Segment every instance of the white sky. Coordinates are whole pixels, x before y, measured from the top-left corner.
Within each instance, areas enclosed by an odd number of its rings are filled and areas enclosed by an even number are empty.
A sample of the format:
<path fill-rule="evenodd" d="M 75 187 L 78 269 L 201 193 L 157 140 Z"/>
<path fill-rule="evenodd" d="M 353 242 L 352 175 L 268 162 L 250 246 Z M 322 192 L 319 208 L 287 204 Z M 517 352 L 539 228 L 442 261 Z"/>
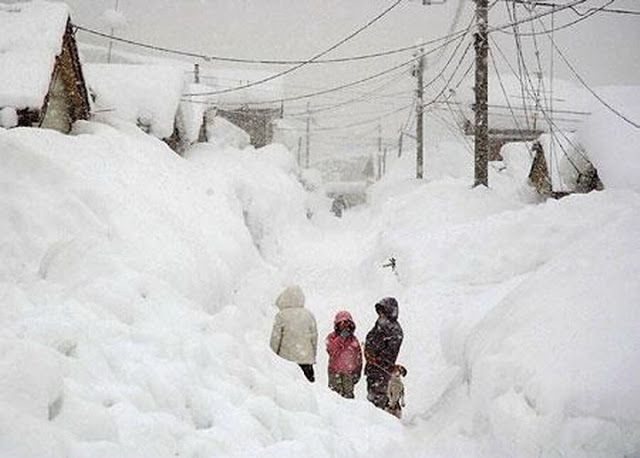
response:
<path fill-rule="evenodd" d="M 393 0 L 118 0 L 120 9 L 129 21 L 128 28 L 118 33 L 126 37 L 165 46 L 213 54 L 253 58 L 307 58 L 331 45 L 382 11 Z M 640 85 L 640 16 L 626 16 L 600 13 L 576 25 L 556 34 L 557 41 L 587 81 L 594 85 L 625 84 Z M 423 6 L 419 3 L 406 0 L 382 20 L 331 55 L 336 56 L 366 53 L 407 45 L 441 36 L 447 33 L 460 2 L 464 11 L 457 29 L 466 26 L 475 7 L 471 0 L 447 0 L 444 5 Z M 293 95 L 340 84 L 367 76 L 408 59 L 411 53 L 407 53 L 363 62 L 334 65 L 310 65 L 287 77 L 287 93 Z M 407 92 L 404 96 L 381 98 L 347 106 L 342 109 L 327 112 L 317 117 L 317 126 L 328 126 L 370 118 L 378 113 L 385 113 L 410 102 L 415 82 L 408 73 L 381 93 Z M 69 0 L 76 23 L 106 31 L 101 16 L 106 9 L 113 8 L 116 0 Z M 358 92 L 344 91 L 312 100 L 312 107 L 356 97 Z M 385 119 L 383 125 L 385 136 L 393 137 L 406 116 L 404 112 Z M 366 136 L 362 132 L 376 127 L 372 124 L 359 129 L 333 132 L 324 141 L 338 141 L 340 137 Z M 503 0 L 498 0 L 489 17 L 492 24 L 508 23 Z M 511 36 L 496 34 L 496 38 L 515 63 L 515 54 Z M 640 0 L 617 0 L 609 7 L 640 10 Z M 556 15 L 556 26 L 579 18 L 568 9 Z M 545 71 L 549 70 L 548 42 L 544 37 L 539 37 Z M 364 85 L 354 91 L 368 91 L 388 80 L 383 78 Z M 558 59 L 554 65 L 558 76 L 569 78 L 569 74 Z M 588 0 L 581 10 L 604 5 L 608 0 Z M 443 59 L 435 67 L 428 67 L 426 80 L 442 67 Z M 306 106 L 306 101 L 286 105 L 291 112 Z M 116 44 L 116 49 L 135 50 L 131 47 Z M 287 67 L 266 67 L 260 69 L 281 70 Z M 85 35 L 80 35 L 80 41 L 93 41 Z M 533 54 L 529 53 L 529 63 L 533 65 Z"/>

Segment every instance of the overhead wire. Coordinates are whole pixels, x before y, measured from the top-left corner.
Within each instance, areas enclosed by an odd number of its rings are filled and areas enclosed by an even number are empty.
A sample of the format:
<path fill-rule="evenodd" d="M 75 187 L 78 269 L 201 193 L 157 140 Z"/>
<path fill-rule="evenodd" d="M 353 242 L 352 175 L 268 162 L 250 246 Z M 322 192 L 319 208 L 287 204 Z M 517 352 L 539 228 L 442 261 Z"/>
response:
<path fill-rule="evenodd" d="M 550 126 L 550 132 L 553 140 L 554 138 L 557 142 L 557 133 L 554 131 L 560 131 L 561 134 L 574 150 L 584 157 L 584 156 L 568 137 L 559 129 L 557 125 L 550 117 L 545 109 L 541 105 L 539 109 Z M 513 74 L 518 78 L 518 75 L 504 52 L 494 39 L 490 36 L 495 48 L 499 53 Z M 533 84 L 531 81 L 530 75 L 525 63 L 524 69 L 526 81 L 520 81 L 524 84 L 527 91 L 530 95 L 533 91 Z M 558 141 L 558 143 L 564 155 L 575 170 L 580 174 L 581 172 L 570 157 L 563 144 Z M 527 80 L 529 85 L 530 86 L 525 85 Z"/>
<path fill-rule="evenodd" d="M 402 75 L 395 75 L 394 78 L 376 87 L 370 91 L 364 93 L 357 97 L 326 106 L 315 109 L 314 110 L 289 113 L 286 115 L 289 117 L 296 117 L 316 114 L 334 110 L 357 102 L 370 101 L 375 98 L 379 98 L 384 97 L 384 94 L 377 94 L 380 90 L 388 87 L 402 80 Z"/>
<path fill-rule="evenodd" d="M 552 3 L 535 0 L 512 0 L 518 3 L 523 5 L 526 7 L 531 7 L 531 9 L 535 7 L 541 6 L 546 7 L 556 7 L 559 5 L 556 3 Z M 599 11 L 606 13 L 622 14 L 635 15 L 640 15 L 640 11 L 615 8 L 603 8 Z M 580 12 L 576 7 L 569 8 L 577 15 L 582 16 L 589 14 L 594 8 L 590 8 L 584 12 Z"/>
<path fill-rule="evenodd" d="M 325 89 L 295 96 L 283 97 L 264 101 L 251 102 L 251 105 L 264 105 L 285 102 L 301 100 L 328 94 L 359 85 L 366 82 L 371 81 L 401 68 L 406 67 L 416 61 L 418 57 L 414 56 L 407 60 L 366 77 L 343 84 Z M 200 100 L 184 100 L 185 102 L 211 105 L 212 101 Z M 437 51 L 442 46 L 446 45 L 447 41 L 445 43 L 431 49 L 423 54 L 426 56 Z M 182 96 L 207 96 L 211 94 L 207 92 L 202 93 L 184 94 Z M 458 36 L 449 40 L 454 41 L 460 37 Z"/>
<path fill-rule="evenodd" d="M 505 87 L 496 62 L 492 49 L 489 46 L 489 55 L 497 78 L 502 92 L 508 107 L 510 113 L 515 125 L 517 130 L 520 134 L 523 139 L 524 137 L 524 131 L 521 126 L 519 121 L 511 104 L 510 99 Z M 525 111 L 525 117 L 527 114 Z"/>
<path fill-rule="evenodd" d="M 615 108 L 600 96 L 586 81 L 577 71 L 556 43 L 552 36 L 547 35 L 550 41 L 552 46 L 565 64 L 571 72 L 586 89 L 604 106 L 610 111 L 621 119 L 635 128 L 640 129 L 640 123 L 633 120 L 619 110 Z M 542 24 L 543 30 L 547 31 Z"/>
<path fill-rule="evenodd" d="M 396 0 L 372 19 L 349 34 L 345 37 L 324 50 L 316 54 L 309 59 L 299 63 L 285 70 L 269 76 L 246 84 L 241 86 L 212 91 L 206 95 L 222 94 L 235 91 L 249 88 L 263 84 L 292 73 L 314 61 L 328 54 L 346 43 L 377 22 L 388 14 L 400 4 L 403 0 Z M 185 94 L 189 96 L 194 94 Z M 196 94 L 201 96 L 202 94 Z"/>
<path fill-rule="evenodd" d="M 72 23 L 73 28 L 82 32 L 110 40 L 150 50 L 179 56 L 199 59 L 207 62 L 216 61 L 246 64 L 289 65 L 306 63 L 310 65 L 317 64 L 344 63 L 387 56 L 413 50 L 455 37 L 464 32 L 460 30 L 447 35 L 424 41 L 413 45 L 409 45 L 372 53 L 333 58 L 322 59 L 318 58 L 311 62 L 307 60 L 265 59 L 255 59 L 221 56 L 177 49 L 153 44 L 109 34 L 78 24 Z M 556 11 L 574 7 L 588 0 L 575 0 L 557 8 Z M 499 30 L 510 27 L 511 23 L 489 28 L 489 31 Z M 543 17 L 550 13 L 542 13 L 535 17 Z"/>
<path fill-rule="evenodd" d="M 582 15 L 578 18 L 567 23 L 565 23 L 557 27 L 554 26 L 553 30 L 548 31 L 550 32 L 553 31 L 554 32 L 562 30 L 573 26 L 588 19 L 596 14 L 606 8 L 606 6 L 610 5 L 616 0 L 608 0 L 606 4 L 598 8 L 593 8 L 586 14 Z M 530 36 L 533 32 L 530 33 L 526 32 L 520 32 L 520 36 Z M 507 31 L 500 31 L 503 33 L 512 33 Z M 556 10 L 552 9 L 551 14 Z"/>
<path fill-rule="evenodd" d="M 374 117 L 356 122 L 343 125 L 335 126 L 326 126 L 314 128 L 314 131 L 320 131 L 343 130 L 349 128 L 370 124 L 374 122 L 378 122 L 383 119 L 403 111 L 408 108 L 412 107 L 414 104 L 409 104 L 378 115 Z"/>
<path fill-rule="evenodd" d="M 355 36 L 363 27 L 345 39 L 321 53 L 318 54 L 309 60 L 264 79 L 256 81 L 247 85 L 224 89 L 222 90 L 182 95 L 189 96 L 193 95 L 197 96 L 214 95 L 237 91 L 262 84 L 283 76 L 309 63 L 326 54 L 344 42 L 349 38 Z M 537 15 L 531 18 L 527 18 L 517 21 L 516 24 L 525 23 L 535 19 L 550 15 L 549 11 Z M 585 2 L 587 0 L 574 0 L 557 9 L 562 10 Z M 488 28 L 488 32 L 499 30 L 512 26 L 513 22 L 500 26 Z M 457 38 L 462 32 L 463 36 L 467 31 L 465 30 L 455 34 Z M 435 40 L 435 42 L 439 41 L 446 40 L 447 36 Z M 422 47 L 419 45 L 415 45 L 412 48 Z M 397 6 L 394 3 L 390 8 Z"/>

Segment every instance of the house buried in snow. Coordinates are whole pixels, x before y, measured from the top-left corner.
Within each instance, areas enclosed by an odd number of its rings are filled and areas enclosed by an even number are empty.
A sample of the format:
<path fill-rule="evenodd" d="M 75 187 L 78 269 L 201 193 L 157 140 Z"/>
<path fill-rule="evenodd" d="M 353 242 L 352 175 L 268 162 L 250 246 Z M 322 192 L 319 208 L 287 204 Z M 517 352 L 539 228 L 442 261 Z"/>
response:
<path fill-rule="evenodd" d="M 145 132 L 168 143 L 171 148 L 177 151 L 176 118 L 183 88 L 183 69 L 177 66 L 160 64 L 107 64 L 89 63 L 84 66 L 88 86 L 95 105 L 95 113 L 98 118 L 115 117 L 135 124 Z"/>
<path fill-rule="evenodd" d="M 575 133 L 580 125 L 589 117 L 588 106 L 583 91 L 568 81 L 558 79 L 550 80 L 540 77 L 534 87 L 522 87 L 518 78 L 508 75 L 501 75 L 499 84 L 490 85 L 488 102 L 489 122 L 489 158 L 493 161 L 503 161 L 502 147 L 510 143 L 522 143 L 521 154 L 529 156 L 530 164 L 528 181 L 541 196 L 559 198 L 572 193 L 584 193 L 604 188 L 586 151 L 575 142 Z M 464 88 L 461 92 L 461 100 L 447 101 L 457 105 L 458 123 L 463 126 L 464 135 L 474 136 L 474 120 L 473 88 Z"/>
<path fill-rule="evenodd" d="M 222 117 L 249 134 L 250 144 L 257 148 L 264 146 L 272 142 L 274 134 L 274 122 L 282 116 L 281 109 L 278 100 L 282 98 L 283 90 L 282 79 L 278 78 L 258 84 L 256 82 L 266 80 L 273 75 L 267 72 L 243 71 L 228 69 L 197 69 L 193 79 L 196 82 L 188 87 L 184 103 L 201 106 L 188 109 L 192 112 L 202 112 L 204 125 L 210 124 L 215 117 Z M 200 140 L 206 140 L 201 135 Z"/>
<path fill-rule="evenodd" d="M 542 78 L 530 82 L 534 87 L 529 84 L 522 88 L 520 80 L 511 74 L 500 75 L 500 81 L 490 85 L 488 94 L 489 132 L 489 152 L 490 160 L 501 160 L 500 151 L 505 144 L 515 142 L 533 141 L 550 131 L 550 124 L 555 131 L 572 132 L 583 122 L 590 113 L 585 110 L 586 103 L 579 88 L 566 80 Z M 475 93 L 472 87 L 463 86 L 457 95 L 454 91 L 447 103 L 454 105 L 458 117 L 457 122 L 463 126 L 464 135 L 474 136 L 474 99 Z"/>
<path fill-rule="evenodd" d="M 0 127 L 30 126 L 54 129 L 67 134 L 70 130 L 73 122 L 90 117 L 90 105 L 68 9 L 65 4 L 42 1 L 35 1 L 28 3 L 18 3 L 0 6 Z"/>

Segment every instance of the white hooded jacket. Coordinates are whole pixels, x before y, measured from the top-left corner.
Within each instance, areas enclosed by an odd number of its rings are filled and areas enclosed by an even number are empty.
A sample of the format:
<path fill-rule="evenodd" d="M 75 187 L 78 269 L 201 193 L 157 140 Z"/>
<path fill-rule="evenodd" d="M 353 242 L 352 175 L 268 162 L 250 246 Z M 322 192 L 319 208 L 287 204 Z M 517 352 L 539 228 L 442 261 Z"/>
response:
<path fill-rule="evenodd" d="M 276 300 L 276 304 L 280 310 L 276 315 L 270 341 L 270 345 L 273 351 L 283 358 L 298 364 L 316 364 L 317 340 L 318 340 L 316 322 L 312 313 L 304 308 L 305 298 L 300 286 L 290 286 L 284 290 Z"/>

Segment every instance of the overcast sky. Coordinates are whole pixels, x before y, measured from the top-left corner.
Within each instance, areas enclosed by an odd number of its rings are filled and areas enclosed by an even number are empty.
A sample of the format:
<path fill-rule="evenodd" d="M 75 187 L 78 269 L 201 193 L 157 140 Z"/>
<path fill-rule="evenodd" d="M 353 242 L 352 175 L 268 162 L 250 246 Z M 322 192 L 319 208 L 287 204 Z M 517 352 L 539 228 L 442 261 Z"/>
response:
<path fill-rule="evenodd" d="M 126 37 L 165 46 L 212 54 L 254 58 L 307 58 L 326 48 L 375 16 L 391 4 L 393 0 L 119 0 L 119 7 L 129 22 L 129 26 L 118 33 Z M 574 26 L 558 32 L 556 40 L 588 82 L 594 85 L 623 84 L 640 84 L 640 16 L 600 13 Z M 425 6 L 418 2 L 406 1 L 373 26 L 330 55 L 341 56 L 372 52 L 408 45 L 442 36 L 448 32 L 458 8 L 463 11 L 457 29 L 467 26 L 474 8 L 472 0 L 446 0 L 446 4 Z M 335 65 L 310 65 L 287 77 L 287 92 L 293 95 L 358 79 L 408 59 L 410 52 L 364 62 Z M 404 96 L 371 100 L 317 116 L 318 125 L 332 126 L 337 123 L 369 118 L 377 112 L 387 112 L 410 102 L 414 83 L 407 71 L 406 76 L 392 81 L 384 78 L 355 89 L 366 92 L 389 80 L 382 93 L 407 92 Z M 77 23 L 105 31 L 101 17 L 104 11 L 114 6 L 116 0 L 68 0 Z M 492 25 L 509 22 L 503 0 L 499 0 L 489 16 Z M 358 96 L 352 90 L 313 100 L 312 105 L 319 106 Z M 384 121 L 385 135 L 390 135 L 406 117 L 406 113 L 398 113 Z M 512 36 L 494 34 L 511 59 L 515 59 Z M 609 7 L 640 10 L 640 0 L 617 0 Z M 573 11 L 565 10 L 556 14 L 555 25 L 567 23 L 579 18 Z M 540 36 L 545 72 L 549 70 L 548 41 Z M 429 59 L 427 78 L 439 70 L 445 60 Z M 588 0 L 581 10 L 604 5 L 609 0 Z M 556 75 L 569 78 L 569 74 L 560 61 L 555 61 Z M 287 107 L 293 111 L 305 105 L 306 101 Z M 283 67 L 259 67 L 268 70 L 282 70 Z M 117 49 L 135 49 L 117 44 Z M 80 35 L 80 40 L 89 41 L 88 37 Z"/>

